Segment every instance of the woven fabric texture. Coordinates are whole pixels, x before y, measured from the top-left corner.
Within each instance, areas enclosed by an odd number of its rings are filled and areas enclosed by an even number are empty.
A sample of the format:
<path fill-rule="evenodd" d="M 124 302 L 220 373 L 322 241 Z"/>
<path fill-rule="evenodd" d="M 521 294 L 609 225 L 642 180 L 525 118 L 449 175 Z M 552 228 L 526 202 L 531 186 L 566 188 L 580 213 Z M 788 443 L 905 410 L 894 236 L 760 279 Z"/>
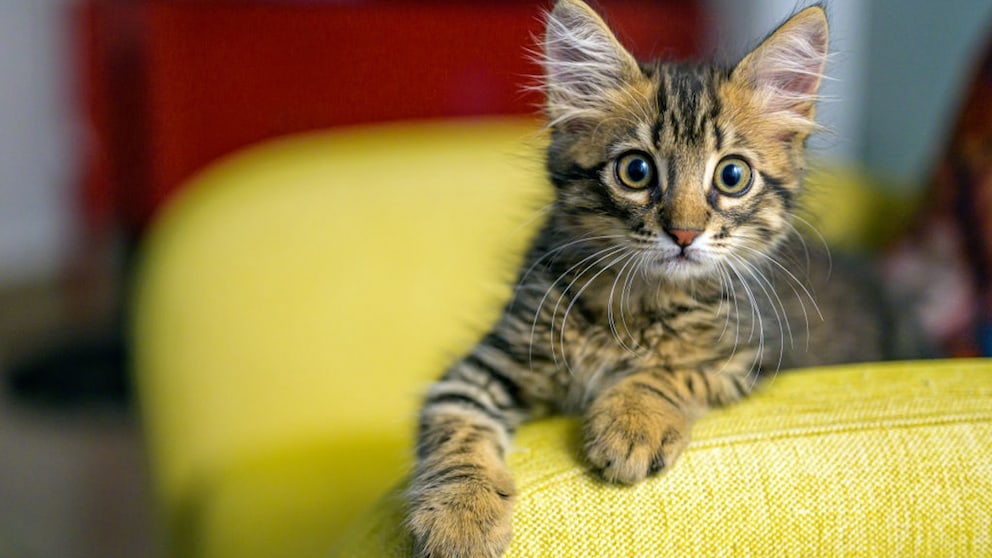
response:
<path fill-rule="evenodd" d="M 595 479 L 580 461 L 580 425 L 567 417 L 535 423 L 520 429 L 510 461 L 518 486 L 510 557 L 815 556 L 975 556 L 992 555 L 992 362 L 963 360 L 847 366 L 780 374 L 743 403 L 710 413 L 696 425 L 692 444 L 672 472 L 632 487 L 609 486 Z M 335 552 L 346 558 L 408 556 L 410 542 L 403 529 L 399 488 L 357 522 Z"/>

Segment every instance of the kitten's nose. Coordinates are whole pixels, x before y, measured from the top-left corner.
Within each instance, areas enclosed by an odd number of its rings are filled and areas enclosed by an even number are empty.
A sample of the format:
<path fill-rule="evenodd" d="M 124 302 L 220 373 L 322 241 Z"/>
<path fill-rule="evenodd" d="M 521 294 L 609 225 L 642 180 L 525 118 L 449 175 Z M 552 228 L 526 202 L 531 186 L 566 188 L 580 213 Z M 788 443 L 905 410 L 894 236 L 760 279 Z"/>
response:
<path fill-rule="evenodd" d="M 681 247 L 684 248 L 690 245 L 699 235 L 702 231 L 693 229 L 666 229 L 666 233 Z"/>

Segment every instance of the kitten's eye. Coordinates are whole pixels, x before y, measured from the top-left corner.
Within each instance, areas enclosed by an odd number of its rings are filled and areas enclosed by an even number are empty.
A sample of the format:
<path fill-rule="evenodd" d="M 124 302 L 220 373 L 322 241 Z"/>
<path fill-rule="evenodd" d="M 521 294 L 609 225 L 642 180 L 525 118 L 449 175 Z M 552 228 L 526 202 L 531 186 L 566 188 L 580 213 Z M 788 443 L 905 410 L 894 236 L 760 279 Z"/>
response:
<path fill-rule="evenodd" d="M 738 196 L 742 195 L 750 188 L 752 181 L 752 170 L 749 164 L 741 158 L 734 156 L 728 156 L 721 160 L 716 167 L 714 174 L 713 181 L 714 186 L 722 193 L 731 196 Z"/>
<path fill-rule="evenodd" d="M 653 163 L 647 154 L 640 152 L 630 152 L 623 155 L 616 160 L 616 178 L 624 185 L 633 189 L 641 189 L 649 186 L 654 182 L 655 172 Z"/>

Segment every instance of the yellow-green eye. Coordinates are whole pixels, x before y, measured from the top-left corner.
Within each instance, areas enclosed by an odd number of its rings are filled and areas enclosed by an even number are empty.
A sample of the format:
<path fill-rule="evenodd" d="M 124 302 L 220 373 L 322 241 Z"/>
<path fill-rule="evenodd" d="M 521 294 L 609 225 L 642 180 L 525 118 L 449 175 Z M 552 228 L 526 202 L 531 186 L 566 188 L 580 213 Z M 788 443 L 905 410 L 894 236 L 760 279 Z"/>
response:
<path fill-rule="evenodd" d="M 615 167 L 615 173 L 618 180 L 625 186 L 634 189 L 642 189 L 652 185 L 655 180 L 655 170 L 654 165 L 651 159 L 647 154 L 637 151 L 633 151 L 622 155 L 616 160 Z"/>
<path fill-rule="evenodd" d="M 750 165 L 744 160 L 735 156 L 729 156 L 722 159 L 717 165 L 714 174 L 713 183 L 717 190 L 726 195 L 733 196 L 739 196 L 744 194 L 750 187 L 752 183 L 752 170 Z"/>

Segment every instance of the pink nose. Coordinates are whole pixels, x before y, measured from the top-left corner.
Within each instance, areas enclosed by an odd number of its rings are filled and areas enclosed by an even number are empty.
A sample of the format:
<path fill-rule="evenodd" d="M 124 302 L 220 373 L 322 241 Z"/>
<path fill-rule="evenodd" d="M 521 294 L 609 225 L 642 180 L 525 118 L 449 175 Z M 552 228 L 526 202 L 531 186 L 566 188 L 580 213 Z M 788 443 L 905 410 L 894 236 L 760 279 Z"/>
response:
<path fill-rule="evenodd" d="M 666 229 L 666 231 L 680 247 L 684 248 L 690 245 L 699 235 L 702 231 L 698 230 L 680 229 Z"/>

